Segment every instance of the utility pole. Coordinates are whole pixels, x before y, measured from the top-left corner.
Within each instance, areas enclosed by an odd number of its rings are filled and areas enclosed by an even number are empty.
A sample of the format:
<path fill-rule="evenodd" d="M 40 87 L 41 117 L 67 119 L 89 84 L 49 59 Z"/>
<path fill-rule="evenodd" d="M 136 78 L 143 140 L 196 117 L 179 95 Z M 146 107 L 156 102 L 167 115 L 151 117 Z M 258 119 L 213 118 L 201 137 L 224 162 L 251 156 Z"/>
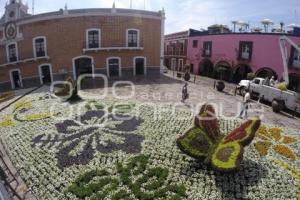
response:
<path fill-rule="evenodd" d="M 132 0 L 130 0 L 130 9 L 132 9 Z"/>

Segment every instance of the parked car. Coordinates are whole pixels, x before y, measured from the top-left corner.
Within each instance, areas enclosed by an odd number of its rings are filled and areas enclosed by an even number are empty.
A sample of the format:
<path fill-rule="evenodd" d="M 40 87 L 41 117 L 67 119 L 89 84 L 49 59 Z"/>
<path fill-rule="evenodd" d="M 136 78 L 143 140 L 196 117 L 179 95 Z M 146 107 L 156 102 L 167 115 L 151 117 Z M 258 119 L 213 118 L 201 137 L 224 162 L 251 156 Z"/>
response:
<path fill-rule="evenodd" d="M 238 85 L 237 89 L 240 95 L 244 96 L 245 92 L 246 89 L 249 88 L 250 82 L 252 81 L 246 80 L 241 80 L 239 84 Z"/>
<path fill-rule="evenodd" d="M 265 79 L 261 78 L 255 78 L 254 80 L 249 82 L 249 91 L 251 95 L 251 98 L 256 97 L 260 99 L 271 103 L 272 104 L 272 108 L 274 112 L 279 112 L 284 109 L 286 108 L 295 112 L 300 113 L 300 94 L 296 92 L 287 90 L 288 91 L 283 91 L 277 88 L 272 86 L 264 85 Z M 245 86 L 241 86 L 243 87 L 247 86 L 247 81 L 242 81 Z"/>

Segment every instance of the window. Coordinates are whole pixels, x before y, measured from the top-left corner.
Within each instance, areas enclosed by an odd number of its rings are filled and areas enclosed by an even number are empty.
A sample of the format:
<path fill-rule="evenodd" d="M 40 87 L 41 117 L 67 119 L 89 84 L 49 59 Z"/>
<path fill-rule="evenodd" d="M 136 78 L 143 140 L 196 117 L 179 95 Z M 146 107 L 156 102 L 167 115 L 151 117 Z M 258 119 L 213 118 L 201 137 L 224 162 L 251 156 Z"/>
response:
<path fill-rule="evenodd" d="M 198 40 L 193 40 L 193 48 L 197 48 L 198 46 Z"/>
<path fill-rule="evenodd" d="M 171 60 L 171 69 L 174 70 L 177 68 L 176 64 L 176 60 L 177 59 L 173 58 Z"/>
<path fill-rule="evenodd" d="M 174 49 L 174 45 L 172 43 L 170 47 L 170 52 L 172 52 L 168 55 L 175 55 Z"/>
<path fill-rule="evenodd" d="M 40 38 L 35 38 L 34 41 L 34 56 L 37 57 L 45 57 L 47 53 L 46 52 L 46 41 L 45 37 L 38 37 Z"/>
<path fill-rule="evenodd" d="M 139 47 L 139 30 L 131 29 L 129 30 L 127 30 L 127 47 Z"/>
<path fill-rule="evenodd" d="M 260 80 L 258 79 L 256 79 L 252 82 L 255 84 L 260 84 Z"/>
<path fill-rule="evenodd" d="M 190 67 L 190 73 L 193 73 L 194 69 L 194 64 L 191 64 Z"/>
<path fill-rule="evenodd" d="M 203 45 L 203 56 L 206 57 L 211 57 L 212 53 L 212 42 L 204 42 Z"/>
<path fill-rule="evenodd" d="M 178 47 L 179 45 L 178 55 L 184 55 L 184 41 L 180 41 Z"/>
<path fill-rule="evenodd" d="M 10 43 L 7 47 L 7 51 L 8 59 L 9 62 L 14 62 L 18 60 L 17 51 L 17 44 L 15 43 L 11 44 Z"/>
<path fill-rule="evenodd" d="M 183 59 L 179 59 L 178 62 L 179 67 L 178 65 L 179 68 L 179 71 L 183 71 Z"/>
<path fill-rule="evenodd" d="M 297 68 L 300 68 L 300 52 L 296 50 L 294 50 L 293 61 L 293 66 Z"/>
<path fill-rule="evenodd" d="M 88 49 L 95 48 L 100 48 L 100 29 L 88 29 L 86 35 L 87 33 L 86 38 L 86 46 Z"/>
<path fill-rule="evenodd" d="M 252 49 L 253 43 L 251 42 L 240 42 L 239 57 L 240 60 L 251 60 L 252 56 Z"/>

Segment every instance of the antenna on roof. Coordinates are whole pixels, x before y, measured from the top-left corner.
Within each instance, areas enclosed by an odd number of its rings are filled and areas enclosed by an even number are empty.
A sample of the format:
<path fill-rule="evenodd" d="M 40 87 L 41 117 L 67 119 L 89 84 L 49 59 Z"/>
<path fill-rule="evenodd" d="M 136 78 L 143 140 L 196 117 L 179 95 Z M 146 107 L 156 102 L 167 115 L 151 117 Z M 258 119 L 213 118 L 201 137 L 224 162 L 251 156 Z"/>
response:
<path fill-rule="evenodd" d="M 32 0 L 32 15 L 34 15 L 34 2 L 35 4 L 34 0 Z"/>
<path fill-rule="evenodd" d="M 132 0 L 130 0 L 130 9 L 132 9 Z"/>
<path fill-rule="evenodd" d="M 146 0 L 144 0 L 144 10 L 146 10 Z"/>

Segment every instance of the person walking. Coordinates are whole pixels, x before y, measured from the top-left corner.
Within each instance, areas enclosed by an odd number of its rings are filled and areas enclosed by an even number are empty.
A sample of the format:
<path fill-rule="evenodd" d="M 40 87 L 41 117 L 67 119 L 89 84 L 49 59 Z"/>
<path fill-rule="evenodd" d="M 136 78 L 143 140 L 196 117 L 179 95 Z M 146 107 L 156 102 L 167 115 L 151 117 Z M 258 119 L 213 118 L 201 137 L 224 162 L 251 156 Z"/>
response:
<path fill-rule="evenodd" d="M 185 100 L 188 99 L 189 93 L 188 95 L 188 90 L 187 89 L 188 83 L 185 83 L 184 87 L 183 85 L 182 94 L 182 102 L 184 103 Z"/>
<path fill-rule="evenodd" d="M 244 119 L 242 118 L 247 118 L 248 111 L 250 100 L 250 94 L 248 89 L 245 90 L 246 93 L 244 97 L 242 106 L 240 114 L 239 113 L 239 118 Z"/>

